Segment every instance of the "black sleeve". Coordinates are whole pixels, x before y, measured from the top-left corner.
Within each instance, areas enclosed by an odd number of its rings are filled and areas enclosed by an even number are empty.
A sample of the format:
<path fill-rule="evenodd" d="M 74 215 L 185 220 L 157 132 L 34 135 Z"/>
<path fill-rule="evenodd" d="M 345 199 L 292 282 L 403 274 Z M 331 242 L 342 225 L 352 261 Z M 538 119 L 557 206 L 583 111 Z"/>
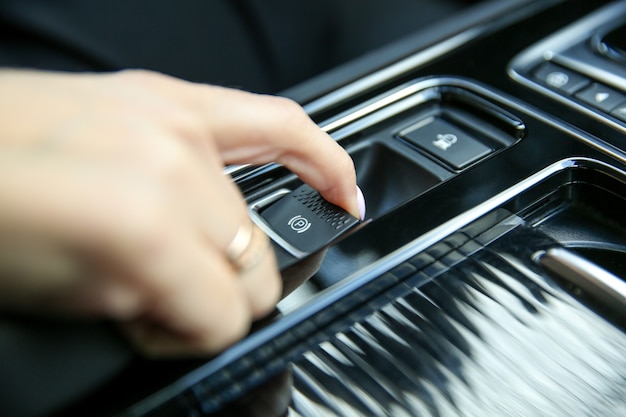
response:
<path fill-rule="evenodd" d="M 70 71 L 107 71 L 128 68 L 141 68 L 154 70 L 192 81 L 225 85 L 261 92 L 277 92 L 398 38 L 420 29 L 461 8 L 465 0 L 322 0 L 116 0 L 96 1 L 74 0 L 0 0 L 0 65 Z"/>

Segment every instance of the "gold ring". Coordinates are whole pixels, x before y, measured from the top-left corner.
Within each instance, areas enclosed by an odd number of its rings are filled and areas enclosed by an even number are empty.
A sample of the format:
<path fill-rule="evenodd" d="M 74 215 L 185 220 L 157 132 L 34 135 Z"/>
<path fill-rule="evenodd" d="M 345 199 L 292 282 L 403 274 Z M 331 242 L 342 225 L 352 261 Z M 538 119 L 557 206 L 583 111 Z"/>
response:
<path fill-rule="evenodd" d="M 239 226 L 239 227 L 233 239 L 226 250 L 226 255 L 232 265 L 236 268 L 238 272 L 243 272 L 256 266 L 265 255 L 269 246 L 269 239 L 264 232 L 251 222 L 247 222 Z"/>

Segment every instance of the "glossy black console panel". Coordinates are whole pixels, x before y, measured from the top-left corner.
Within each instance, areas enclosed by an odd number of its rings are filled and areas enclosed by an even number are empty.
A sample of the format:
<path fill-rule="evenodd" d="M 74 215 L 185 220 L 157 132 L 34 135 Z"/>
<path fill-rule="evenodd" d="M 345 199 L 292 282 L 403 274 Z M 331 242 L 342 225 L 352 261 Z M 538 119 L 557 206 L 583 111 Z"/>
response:
<path fill-rule="evenodd" d="M 376 219 L 434 186 L 451 175 L 449 173 L 417 155 L 406 156 L 411 151 L 381 142 L 377 142 L 360 147 L 351 152 L 357 174 L 357 182 L 367 198 L 367 218 Z M 424 165 L 432 169 L 426 169 Z"/>
<path fill-rule="evenodd" d="M 386 297 L 372 298 L 369 303 L 376 307 L 360 316 L 354 312 L 355 322 L 333 329 L 323 342 L 313 343 L 301 356 L 294 358 L 291 412 L 300 416 L 331 415 L 388 415 L 386 410 L 393 410 L 395 415 L 439 416 L 444 415 L 499 416 L 547 415 L 561 417 L 576 415 L 620 415 L 624 409 L 623 380 L 626 364 L 622 353 L 626 345 L 626 333 L 591 310 L 529 261 L 535 249 L 556 243 L 509 218 L 487 230 L 475 225 L 426 250 L 403 265 L 414 270 L 401 284 L 386 291 Z"/>
<path fill-rule="evenodd" d="M 360 110 L 347 111 L 346 122 L 341 116 L 336 118 L 334 136 L 353 158 L 358 183 L 364 194 L 367 202 L 366 222 L 362 226 L 367 229 L 368 223 L 386 216 L 393 216 L 396 209 L 468 170 L 495 156 L 518 143 L 524 136 L 526 127 L 523 121 L 502 106 L 497 95 L 492 93 L 489 98 L 478 93 L 479 88 L 472 83 L 458 79 L 430 78 L 409 83 L 397 90 L 398 99 L 390 99 L 389 94 L 383 94 L 371 102 L 369 111 L 361 107 L 362 118 L 351 117 Z M 300 214 L 293 213 L 278 224 L 269 224 L 262 213 L 275 211 L 275 206 L 285 201 L 281 195 L 301 186 L 300 179 L 286 175 L 279 189 L 268 187 L 266 194 L 255 192 L 256 199 L 251 202 L 251 216 L 268 234 L 274 241 L 281 269 L 291 276 L 298 262 L 315 251 L 296 249 L 293 244 L 285 240 L 285 233 L 294 235 L 308 247 L 323 248 L 312 244 L 314 230 L 307 228 L 294 234 L 290 222 Z M 328 240 L 329 246 L 322 256 L 320 268 L 311 282 L 325 289 L 361 268 L 372 259 L 359 255 L 368 251 L 369 241 L 361 241 L 359 245 L 347 244 L 337 248 Z"/>
<path fill-rule="evenodd" d="M 557 240 L 564 246 L 575 250 L 594 249 L 621 252 L 626 252 L 626 220 L 623 215 L 626 211 L 626 190 L 623 182 L 619 182 L 608 173 L 602 173 L 580 170 L 572 175 L 557 188 L 540 201 L 525 210 L 525 219 L 535 227 Z"/>
<path fill-rule="evenodd" d="M 562 247 L 572 251 L 593 264 L 616 276 L 622 283 L 626 277 L 626 221 L 623 216 L 626 209 L 626 175 L 606 165 L 598 165 L 592 162 L 581 162 L 578 168 L 564 171 L 538 187 L 554 187 L 554 190 L 547 190 L 545 196 L 528 206 L 518 213 L 529 226 L 553 239 Z M 594 291 L 590 293 L 577 285 L 567 281 L 564 276 L 556 277 L 575 296 L 600 311 L 604 316 L 621 324 L 625 323 L 623 313 L 626 306 L 623 302 L 613 303 L 607 294 L 596 295 Z M 555 181 L 561 184 L 555 186 Z"/>
<path fill-rule="evenodd" d="M 568 245 L 571 240 L 551 231 L 558 222 L 572 233 L 601 237 L 602 229 L 613 228 L 613 237 L 623 245 L 626 240 L 625 221 L 601 217 L 624 207 L 624 198 L 618 193 L 626 187 L 626 172 L 599 161 L 584 159 L 565 159 L 543 169 L 461 216 L 465 224 L 431 245 L 417 239 L 393 257 L 394 261 L 380 267 L 373 277 L 359 276 L 322 300 L 261 331 L 245 355 L 220 369 L 207 367 L 205 378 L 196 384 L 195 392 L 204 412 L 216 411 L 262 379 L 276 387 L 270 376 L 287 372 L 292 374 L 291 387 L 282 385 L 281 397 L 292 395 L 287 408 L 301 416 L 340 415 L 348 410 L 355 415 L 382 415 L 390 408 L 408 415 L 437 415 L 456 406 L 484 415 L 497 417 L 504 408 L 520 415 L 531 415 L 537 407 L 537 394 L 547 394 L 540 409 L 556 416 L 604 414 L 623 406 L 621 382 L 626 372 L 623 350 L 626 346 L 625 317 L 605 308 L 601 301 L 545 272 L 532 260 L 535 252 Z M 503 389 L 500 381 L 506 374 L 510 383 Z M 466 398 L 461 406 L 452 398 Z"/>

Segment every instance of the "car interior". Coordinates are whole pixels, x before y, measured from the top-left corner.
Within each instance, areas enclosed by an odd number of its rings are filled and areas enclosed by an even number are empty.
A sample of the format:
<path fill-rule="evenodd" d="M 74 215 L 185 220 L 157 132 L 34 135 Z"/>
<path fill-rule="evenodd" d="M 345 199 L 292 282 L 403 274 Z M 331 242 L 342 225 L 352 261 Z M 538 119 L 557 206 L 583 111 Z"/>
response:
<path fill-rule="evenodd" d="M 108 324 L 43 325 L 35 331 L 15 325 L 11 332 L 31 344 L 38 357 L 59 354 L 56 364 L 28 364 L 79 382 L 80 389 L 57 393 L 46 378 L 23 379 L 25 402 L 33 402 L 34 386 L 47 410 L 35 405 L 22 415 L 64 417 L 69 415 L 148 417 L 187 416 L 519 416 L 626 415 L 626 216 L 626 1 L 486 0 L 468 3 L 428 25 L 344 62 L 280 92 L 301 104 L 313 120 L 351 154 L 368 209 L 363 222 L 327 202 L 280 164 L 228 166 L 225 171 L 245 195 L 251 219 L 270 237 L 284 280 L 284 296 L 271 316 L 255 324 L 251 334 L 215 357 L 183 360 L 149 360 L 130 353 Z M 39 342 L 41 333 L 55 335 L 57 353 L 48 353 Z M 78 334 L 90 334 L 90 348 L 76 342 Z"/>

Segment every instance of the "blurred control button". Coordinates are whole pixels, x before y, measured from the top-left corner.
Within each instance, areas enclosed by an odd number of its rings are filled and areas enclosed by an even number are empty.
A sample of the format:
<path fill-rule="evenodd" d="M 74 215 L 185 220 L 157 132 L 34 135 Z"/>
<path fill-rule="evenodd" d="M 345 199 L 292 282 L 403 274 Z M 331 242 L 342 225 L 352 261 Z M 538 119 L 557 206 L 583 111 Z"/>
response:
<path fill-rule="evenodd" d="M 568 94 L 572 94 L 585 87 L 590 83 L 589 79 L 575 72 L 557 65 L 548 62 L 541 65 L 536 71 L 534 75 L 538 79 L 544 84 L 550 87 L 564 92 Z"/>
<path fill-rule="evenodd" d="M 575 95 L 582 101 L 607 113 L 610 112 L 618 106 L 622 102 L 626 101 L 626 95 L 612 89 L 601 84 L 593 83 L 587 88 Z"/>
<path fill-rule="evenodd" d="M 626 122 L 626 101 L 621 103 L 616 107 L 616 108 L 612 110 L 610 114 L 620 120 Z"/>

